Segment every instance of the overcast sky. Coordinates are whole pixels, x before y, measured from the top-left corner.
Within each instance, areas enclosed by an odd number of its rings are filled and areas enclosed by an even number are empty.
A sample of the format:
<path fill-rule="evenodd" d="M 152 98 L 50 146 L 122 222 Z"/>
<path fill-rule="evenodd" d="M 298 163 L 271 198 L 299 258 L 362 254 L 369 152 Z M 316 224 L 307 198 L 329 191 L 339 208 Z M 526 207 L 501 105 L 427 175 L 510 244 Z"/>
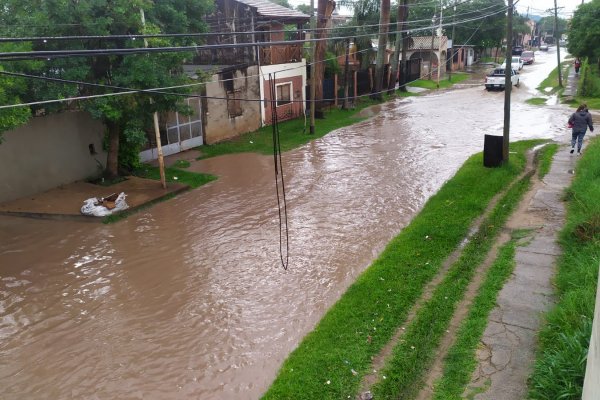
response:
<path fill-rule="evenodd" d="M 529 14 L 544 16 L 548 15 L 547 10 L 554 7 L 554 0 L 519 0 L 516 4 L 517 10 L 522 14 L 526 14 L 529 6 Z M 559 11 L 559 16 L 566 18 L 570 17 L 577 6 L 581 4 L 581 0 L 556 0 Z M 302 4 L 310 5 L 310 0 L 289 0 L 289 3 L 295 6 Z M 347 8 L 338 9 L 338 13 L 346 15 L 352 15 L 352 9 Z M 314 0 L 315 8 L 319 0 Z M 393 5 L 397 0 L 391 0 Z M 586 3 L 592 0 L 584 0 Z"/>

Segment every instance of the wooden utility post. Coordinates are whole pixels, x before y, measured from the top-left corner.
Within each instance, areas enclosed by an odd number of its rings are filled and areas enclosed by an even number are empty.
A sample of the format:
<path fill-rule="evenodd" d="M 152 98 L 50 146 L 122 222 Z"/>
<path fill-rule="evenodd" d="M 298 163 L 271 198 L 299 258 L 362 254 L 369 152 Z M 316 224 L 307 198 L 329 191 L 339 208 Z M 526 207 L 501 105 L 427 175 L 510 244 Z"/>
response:
<path fill-rule="evenodd" d="M 351 44 L 350 39 L 347 39 L 345 54 L 344 80 L 344 99 L 342 107 L 342 109 L 346 110 L 350 107 L 348 105 L 349 77 L 349 60 L 350 42 Z"/>
<path fill-rule="evenodd" d="M 438 47 L 438 59 L 437 76 L 437 80 L 436 85 L 439 90 L 439 85 L 441 72 L 442 58 L 442 27 L 443 11 L 444 7 L 440 7 L 440 15 L 438 33 L 439 46 Z M 445 66 L 445 61 L 444 64 Z"/>
<path fill-rule="evenodd" d="M 161 185 L 163 189 L 167 189 L 164 163 L 164 159 L 162 149 L 158 119 L 158 115 L 156 111 L 153 114 L 154 127 L 157 149 L 158 157 L 159 169 Z M 142 25 L 145 30 L 145 15 L 144 11 L 141 7 L 140 10 Z M 144 47 L 148 47 L 148 43 L 145 37 L 144 40 Z M 153 103 L 153 99 L 151 97 L 150 102 Z"/>
<path fill-rule="evenodd" d="M 311 74 L 310 93 L 310 126 L 309 133 L 314 135 L 315 131 L 315 109 L 316 105 L 315 101 L 316 85 L 316 42 L 314 40 L 317 36 L 315 28 L 316 28 L 316 22 L 314 10 L 314 0 L 311 0 L 310 4 L 311 10 L 311 39 L 313 40 L 311 43 L 311 57 L 312 57 L 310 70 Z"/>
<path fill-rule="evenodd" d="M 504 113 L 503 142 L 502 155 L 502 160 L 506 165 L 509 161 L 509 147 L 510 125 L 510 107 L 511 103 L 512 77 L 512 43 L 513 31 L 512 27 L 513 11 L 513 0 L 508 0 L 507 29 L 507 45 L 506 54 L 505 77 L 505 90 Z"/>
<path fill-rule="evenodd" d="M 434 42 L 435 24 L 436 20 L 437 6 L 435 6 L 434 10 L 434 14 L 432 18 L 432 30 L 430 58 L 429 69 L 429 75 L 428 79 L 432 81 L 433 69 L 433 64 Z"/>
<path fill-rule="evenodd" d="M 560 56 L 560 36 L 558 30 L 558 25 L 557 6 L 557 2 L 558 1 L 554 0 L 554 14 L 555 18 L 554 22 L 555 40 L 557 51 L 557 57 L 558 73 L 559 87 L 563 87 L 562 80 L 562 76 Z"/>
<path fill-rule="evenodd" d="M 455 35 L 456 7 L 456 3 L 453 7 L 453 12 L 452 33 L 452 44 L 450 61 L 449 80 L 450 82 L 452 79 L 452 75 L 454 58 L 455 50 L 454 51 L 455 45 Z"/>

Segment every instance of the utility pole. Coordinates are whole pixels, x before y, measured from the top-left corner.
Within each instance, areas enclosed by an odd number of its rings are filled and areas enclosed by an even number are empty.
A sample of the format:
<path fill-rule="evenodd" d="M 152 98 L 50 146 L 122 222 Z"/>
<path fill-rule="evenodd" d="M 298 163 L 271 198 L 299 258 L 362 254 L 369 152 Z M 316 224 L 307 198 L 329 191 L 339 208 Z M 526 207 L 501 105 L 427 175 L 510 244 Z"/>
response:
<path fill-rule="evenodd" d="M 432 80 L 433 68 L 434 39 L 435 27 L 437 9 L 436 5 L 434 9 L 434 14 L 432 18 L 432 24 L 431 45 L 430 58 L 429 75 L 429 80 Z"/>
<path fill-rule="evenodd" d="M 454 59 L 455 51 L 455 36 L 456 6 L 456 2 L 453 7 L 453 12 L 452 33 L 452 41 L 450 65 L 449 76 L 449 81 L 453 80 L 452 79 L 452 75 Z"/>
<path fill-rule="evenodd" d="M 502 160 L 505 165 L 509 162 L 509 147 L 510 125 L 510 108 L 511 102 L 512 78 L 512 69 L 511 65 L 512 53 L 512 42 L 513 30 L 512 26 L 513 12 L 513 0 L 508 0 L 507 29 L 507 45 L 506 54 L 505 77 L 505 90 L 504 113 L 503 142 L 502 155 Z"/>
<path fill-rule="evenodd" d="M 560 35 L 558 29 L 557 3 L 557 2 L 558 1 L 554 0 L 554 14 L 555 18 L 554 22 L 555 40 L 557 51 L 558 76 L 559 83 L 559 87 L 563 87 L 562 80 L 562 76 L 560 56 Z"/>
<path fill-rule="evenodd" d="M 348 105 L 348 100 L 349 78 L 349 60 L 350 42 L 351 44 L 350 39 L 347 39 L 347 44 L 345 52 L 345 56 L 344 79 L 344 99 L 342 107 L 342 109 L 346 110 L 349 108 Z"/>
<path fill-rule="evenodd" d="M 310 4 L 311 10 L 311 39 L 313 39 L 311 43 L 311 57 L 312 57 L 310 70 L 311 74 L 310 95 L 310 126 L 309 133 L 314 135 L 315 131 L 315 109 L 316 105 L 315 101 L 316 87 L 316 42 L 315 40 L 317 35 L 316 32 L 316 21 L 314 9 L 314 0 L 311 0 Z"/>
<path fill-rule="evenodd" d="M 155 133 L 158 158 L 160 178 L 162 188 L 167 189 L 165 172 L 164 160 L 160 135 L 160 130 L 158 120 L 158 115 L 156 111 L 153 114 L 153 120 Z M 145 24 L 145 15 L 144 10 L 140 7 L 140 12 L 142 25 L 145 31 L 146 22 Z M 148 47 L 148 43 L 145 37 L 144 40 L 144 47 Z M 153 99 L 151 97 L 150 102 L 153 103 Z"/>
<path fill-rule="evenodd" d="M 440 15 L 438 33 L 439 46 L 438 47 L 438 58 L 437 77 L 437 81 L 436 85 L 439 90 L 439 85 L 441 72 L 442 58 L 442 27 L 443 11 L 444 7 L 441 6 L 440 11 Z"/>

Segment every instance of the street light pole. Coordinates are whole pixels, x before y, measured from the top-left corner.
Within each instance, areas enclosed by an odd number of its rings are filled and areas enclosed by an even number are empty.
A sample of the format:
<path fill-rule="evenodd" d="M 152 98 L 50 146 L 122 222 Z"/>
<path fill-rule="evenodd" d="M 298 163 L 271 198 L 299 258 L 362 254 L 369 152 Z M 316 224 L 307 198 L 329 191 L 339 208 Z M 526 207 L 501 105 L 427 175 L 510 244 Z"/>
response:
<path fill-rule="evenodd" d="M 440 16 L 438 32 L 438 38 L 439 42 L 438 51 L 438 58 L 437 77 L 437 81 L 436 85 L 439 90 L 439 85 L 441 72 L 442 56 L 442 27 L 443 11 L 444 7 L 440 7 Z"/>
<path fill-rule="evenodd" d="M 309 133 L 314 135 L 315 131 L 315 109 L 316 105 L 315 101 L 316 89 L 316 59 L 315 61 L 316 53 L 316 41 L 313 40 L 311 46 L 311 57 L 312 57 L 310 70 L 311 74 L 310 95 L 310 124 Z M 316 20 L 314 10 L 314 0 L 311 0 L 310 4 L 311 10 L 311 39 L 315 39 L 317 36 L 315 28 L 316 28 Z"/>

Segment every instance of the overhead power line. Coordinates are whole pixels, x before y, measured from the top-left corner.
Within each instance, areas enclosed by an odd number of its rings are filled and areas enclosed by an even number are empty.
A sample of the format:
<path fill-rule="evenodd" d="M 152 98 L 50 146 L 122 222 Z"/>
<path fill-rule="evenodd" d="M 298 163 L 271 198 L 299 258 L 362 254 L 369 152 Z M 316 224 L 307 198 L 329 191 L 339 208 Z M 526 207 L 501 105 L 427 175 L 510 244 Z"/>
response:
<path fill-rule="evenodd" d="M 371 36 L 371 32 L 359 35 L 353 35 L 323 38 L 317 38 L 301 40 L 273 41 L 269 42 L 237 43 L 185 46 L 134 48 L 103 49 L 83 50 L 80 49 L 68 50 L 35 51 L 19 52 L 0 52 L 0 60 L 13 61 L 31 59 L 36 59 L 70 57 L 82 57 L 104 55 L 125 55 L 155 53 L 188 52 L 192 52 L 202 50 L 209 50 L 239 48 L 254 47 L 268 47 L 281 45 L 302 44 L 326 40 L 344 40 L 350 38 L 364 37 Z M 478 20 L 506 11 L 506 6 L 501 9 L 486 15 L 480 16 L 462 21 L 464 23 Z M 388 34 L 393 34 L 401 32 L 413 32 L 429 30 L 431 26 L 423 27 L 391 32 Z M 452 26 L 452 23 L 446 23 L 441 27 Z"/>

